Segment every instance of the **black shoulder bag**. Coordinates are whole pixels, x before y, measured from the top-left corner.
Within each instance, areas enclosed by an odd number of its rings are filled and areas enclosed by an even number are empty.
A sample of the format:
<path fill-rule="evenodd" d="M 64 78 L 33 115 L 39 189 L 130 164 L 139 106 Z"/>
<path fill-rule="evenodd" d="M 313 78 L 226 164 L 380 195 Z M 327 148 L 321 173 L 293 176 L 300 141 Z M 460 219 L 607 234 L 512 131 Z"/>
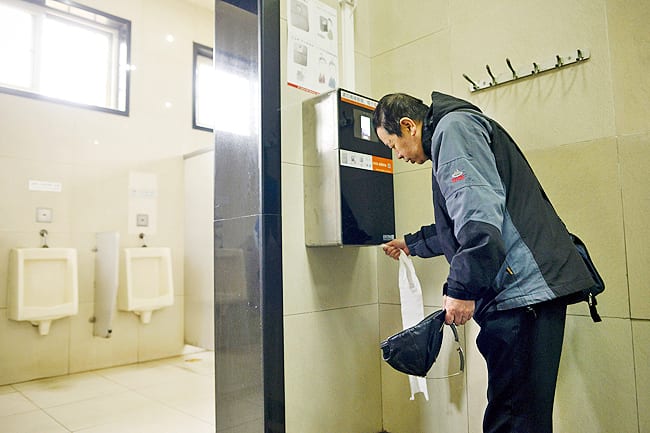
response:
<path fill-rule="evenodd" d="M 442 345 L 443 335 L 443 329 L 445 325 L 445 310 L 438 310 L 428 316 L 418 323 L 388 338 L 381 343 L 382 357 L 391 367 L 403 373 L 416 376 L 425 377 L 437 358 Z M 453 332 L 456 343 L 460 361 L 460 371 L 452 376 L 464 372 L 464 355 L 460 345 L 456 326 L 452 323 L 450 326 Z"/>
<path fill-rule="evenodd" d="M 597 305 L 596 296 L 605 290 L 605 284 L 594 264 L 590 256 L 586 246 L 580 238 L 573 233 L 569 233 L 574 245 L 575 246 L 583 261 L 589 270 L 595 284 L 589 288 L 566 296 L 567 303 L 571 304 L 583 301 L 587 301 L 591 317 L 594 322 L 601 322 L 602 320 L 597 311 Z"/>

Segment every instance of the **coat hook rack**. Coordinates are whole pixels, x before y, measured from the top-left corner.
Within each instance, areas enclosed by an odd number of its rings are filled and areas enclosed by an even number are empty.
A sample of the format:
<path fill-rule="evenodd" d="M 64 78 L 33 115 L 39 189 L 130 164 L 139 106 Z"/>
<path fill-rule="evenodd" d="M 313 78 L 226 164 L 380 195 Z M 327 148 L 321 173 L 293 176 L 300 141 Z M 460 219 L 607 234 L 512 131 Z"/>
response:
<path fill-rule="evenodd" d="M 466 74 L 463 74 L 463 78 L 471 84 L 470 89 L 471 92 L 476 92 L 533 76 L 539 75 L 543 73 L 556 70 L 588 60 L 590 57 L 590 52 L 586 49 L 577 49 L 575 53 L 568 54 L 563 56 L 556 54 L 553 60 L 545 63 L 535 62 L 532 63 L 532 70 L 528 67 L 516 69 L 513 66 L 509 58 L 506 58 L 506 64 L 509 71 L 495 76 L 492 71 L 489 65 L 485 65 L 489 78 L 488 80 L 481 80 L 475 81 Z"/>

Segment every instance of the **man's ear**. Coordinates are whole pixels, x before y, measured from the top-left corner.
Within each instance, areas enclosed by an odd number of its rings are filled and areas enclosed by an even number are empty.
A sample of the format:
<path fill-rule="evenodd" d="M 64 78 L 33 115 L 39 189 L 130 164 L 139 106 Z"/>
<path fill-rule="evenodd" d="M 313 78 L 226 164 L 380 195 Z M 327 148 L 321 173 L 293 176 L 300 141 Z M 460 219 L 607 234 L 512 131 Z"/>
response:
<path fill-rule="evenodd" d="M 401 126 L 407 129 L 408 133 L 411 135 L 415 135 L 416 129 L 416 124 L 411 118 L 407 117 L 402 117 L 400 120 L 400 126 Z"/>

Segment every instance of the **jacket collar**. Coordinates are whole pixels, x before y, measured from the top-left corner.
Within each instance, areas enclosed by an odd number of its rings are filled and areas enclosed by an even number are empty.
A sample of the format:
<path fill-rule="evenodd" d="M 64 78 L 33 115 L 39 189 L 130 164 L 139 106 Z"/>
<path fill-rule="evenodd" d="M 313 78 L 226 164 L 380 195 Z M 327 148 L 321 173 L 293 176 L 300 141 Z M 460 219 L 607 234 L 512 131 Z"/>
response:
<path fill-rule="evenodd" d="M 481 112 L 479 108 L 469 102 L 449 95 L 434 91 L 431 95 L 432 102 L 424 119 L 423 125 L 422 138 L 423 147 L 426 155 L 431 159 L 431 141 L 435 130 L 438 124 L 443 117 L 451 112 L 463 109 L 475 110 Z"/>

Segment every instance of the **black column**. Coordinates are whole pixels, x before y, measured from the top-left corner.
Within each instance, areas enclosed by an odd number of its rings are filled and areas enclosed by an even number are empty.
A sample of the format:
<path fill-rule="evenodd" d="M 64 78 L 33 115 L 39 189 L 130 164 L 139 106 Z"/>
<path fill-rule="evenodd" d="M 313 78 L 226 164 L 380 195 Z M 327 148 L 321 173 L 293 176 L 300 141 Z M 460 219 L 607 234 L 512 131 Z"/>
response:
<path fill-rule="evenodd" d="M 247 79 L 253 92 L 248 110 L 241 110 L 243 94 L 230 94 L 231 89 L 220 89 L 216 95 L 216 103 L 242 116 L 250 127 L 227 132 L 215 128 L 215 196 L 214 219 L 215 253 L 215 312 L 216 422 L 218 432 L 236 427 L 241 432 L 285 432 L 283 319 L 282 298 L 282 269 L 280 121 L 280 28 L 279 0 L 216 0 L 214 60 L 216 68 Z"/>

